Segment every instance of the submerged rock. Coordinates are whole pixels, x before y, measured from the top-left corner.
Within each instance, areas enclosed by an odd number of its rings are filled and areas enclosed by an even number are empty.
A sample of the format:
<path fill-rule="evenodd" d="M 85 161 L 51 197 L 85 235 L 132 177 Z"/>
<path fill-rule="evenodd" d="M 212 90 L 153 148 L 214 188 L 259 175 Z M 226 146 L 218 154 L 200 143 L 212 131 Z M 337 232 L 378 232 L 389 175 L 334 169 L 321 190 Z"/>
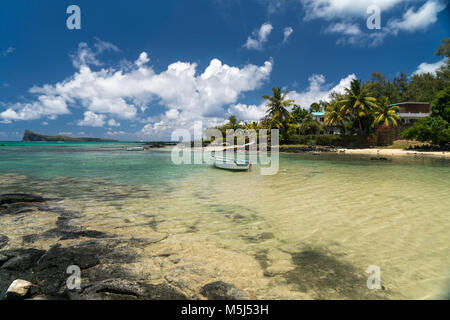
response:
<path fill-rule="evenodd" d="M 39 240 L 45 240 L 53 238 L 59 238 L 59 240 L 69 240 L 83 238 L 100 239 L 104 238 L 113 237 L 103 232 L 95 230 L 83 230 L 83 228 L 75 224 L 73 220 L 80 218 L 81 214 L 73 211 L 60 208 L 45 207 L 45 210 L 56 213 L 60 215 L 57 220 L 56 224 L 56 228 L 50 229 L 40 234 L 31 234 L 23 236 L 22 239 L 23 244 L 32 243 Z"/>
<path fill-rule="evenodd" d="M 38 195 L 26 194 L 4 194 L 0 195 L 0 205 L 16 203 L 21 202 L 44 202 L 45 200 L 44 198 Z"/>
<path fill-rule="evenodd" d="M 73 300 L 100 300 L 134 300 L 138 299 L 147 300 L 186 300 L 188 297 L 177 289 L 167 284 L 149 284 L 135 281 L 131 281 L 120 279 L 110 279 L 85 285 L 82 289 L 75 292 L 68 292 L 68 297 Z"/>
<path fill-rule="evenodd" d="M 260 242 L 262 242 L 268 240 L 275 238 L 274 237 L 273 233 L 267 232 L 263 232 L 265 233 L 262 233 L 254 235 L 241 235 L 241 238 L 249 242 L 255 243 Z"/>
<path fill-rule="evenodd" d="M 1 269 L 3 269 L 11 271 L 24 272 L 31 268 L 46 251 L 35 249 L 17 249 L 15 250 L 8 250 L 1 252 L 1 255 L 6 256 L 8 260 L 1 265 Z"/>
<path fill-rule="evenodd" d="M 25 299 L 29 293 L 29 289 L 34 285 L 30 282 L 25 280 L 18 279 L 13 281 L 7 290 L 6 295 L 6 299 L 11 300 Z"/>
<path fill-rule="evenodd" d="M 13 215 L 17 215 L 23 213 L 32 212 L 35 207 L 36 209 L 36 206 L 32 204 L 20 203 L 15 203 L 13 204 L 5 204 L 1 206 L 0 207 L 0 215 L 4 214 Z"/>
<path fill-rule="evenodd" d="M 4 247 L 8 244 L 9 240 L 9 238 L 7 236 L 0 234 L 0 249 Z"/>
<path fill-rule="evenodd" d="M 0 263 L 0 292 L 5 293 L 6 289 L 13 280 L 20 278 L 27 279 L 32 282 L 39 284 L 33 295 L 42 295 L 54 297 L 58 299 L 67 299 L 65 294 L 67 278 L 70 276 L 67 272 L 67 268 L 72 265 L 78 266 L 82 272 L 81 277 L 93 282 L 105 280 L 112 275 L 104 275 L 100 272 L 93 271 L 102 264 L 111 264 L 119 266 L 124 264 L 134 262 L 136 255 L 134 250 L 126 246 L 117 247 L 121 242 L 114 240 L 91 240 L 82 243 L 63 247 L 59 245 L 52 246 L 48 251 L 33 249 L 21 249 L 0 251 L 0 255 L 4 261 Z M 113 276 L 127 278 L 129 277 L 125 270 Z M 119 271 L 124 269 L 116 268 L 115 270 Z"/>
<path fill-rule="evenodd" d="M 234 285 L 226 283 L 221 281 L 210 283 L 206 285 L 202 288 L 200 293 L 208 299 L 211 300 L 245 300 L 249 299 L 248 294 L 244 291 L 235 287 Z"/>
<path fill-rule="evenodd" d="M 0 194 L 0 215 L 7 214 L 14 215 L 33 211 L 33 209 L 39 206 L 38 203 L 41 203 L 47 200 L 38 195 L 26 194 Z"/>
<path fill-rule="evenodd" d="M 4 255 L 0 254 L 0 266 L 9 259 L 8 258 L 8 257 Z"/>

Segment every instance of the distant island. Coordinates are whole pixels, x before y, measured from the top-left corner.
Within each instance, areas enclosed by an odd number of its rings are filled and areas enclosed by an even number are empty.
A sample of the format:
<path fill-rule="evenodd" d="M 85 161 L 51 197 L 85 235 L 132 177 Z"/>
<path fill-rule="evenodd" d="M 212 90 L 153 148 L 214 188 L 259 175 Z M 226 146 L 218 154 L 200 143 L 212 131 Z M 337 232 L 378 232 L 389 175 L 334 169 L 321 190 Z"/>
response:
<path fill-rule="evenodd" d="M 96 138 L 86 138 L 82 137 L 78 138 L 63 136 L 52 136 L 44 135 L 30 131 L 31 130 L 26 130 L 23 137 L 22 141 L 60 141 L 81 142 L 117 142 L 117 140 L 104 139 Z"/>

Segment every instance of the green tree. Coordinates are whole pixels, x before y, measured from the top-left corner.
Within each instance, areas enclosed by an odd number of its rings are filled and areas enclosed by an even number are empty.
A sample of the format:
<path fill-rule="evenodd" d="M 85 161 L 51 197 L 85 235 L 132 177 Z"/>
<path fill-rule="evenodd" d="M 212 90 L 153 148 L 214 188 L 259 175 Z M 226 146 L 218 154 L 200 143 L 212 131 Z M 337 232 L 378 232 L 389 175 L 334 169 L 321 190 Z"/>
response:
<path fill-rule="evenodd" d="M 337 101 L 334 101 L 327 106 L 326 110 L 325 123 L 328 127 L 332 127 L 335 126 L 340 128 L 341 132 L 345 134 L 345 125 L 348 120 L 348 119 L 345 113 L 343 112 L 341 107 Z"/>
<path fill-rule="evenodd" d="M 354 79 L 351 83 L 349 88 L 345 88 L 346 93 L 344 97 L 340 102 L 342 106 L 341 110 L 343 113 L 352 115 L 356 120 L 358 127 L 357 132 L 361 135 L 368 130 L 366 125 L 367 121 L 362 121 L 362 118 L 369 117 L 371 112 L 376 106 L 376 100 L 367 89 L 361 87 L 361 80 Z M 366 128 L 362 127 L 364 123 Z"/>
<path fill-rule="evenodd" d="M 378 125 L 383 124 L 388 127 L 391 123 L 394 127 L 398 127 L 398 123 L 401 119 L 397 113 L 399 110 L 399 106 L 390 106 L 390 101 L 388 97 L 381 97 L 377 106 L 374 111 L 374 125 Z"/>
<path fill-rule="evenodd" d="M 450 38 L 445 38 L 447 39 L 442 40 L 442 42 L 435 54 L 436 56 L 440 56 L 446 58 L 444 65 L 439 68 L 436 72 L 438 78 L 445 81 L 450 81 Z"/>
<path fill-rule="evenodd" d="M 393 103 L 405 102 L 409 100 L 408 95 L 408 75 L 402 72 L 399 76 L 395 77 L 393 80 L 393 84 L 398 94 L 398 99 L 396 100 L 395 98 L 391 97 L 390 98 Z"/>
<path fill-rule="evenodd" d="M 302 123 L 299 127 L 299 129 L 302 134 L 319 134 L 323 129 L 322 125 L 317 121 L 313 119 L 312 115 L 308 115 L 306 119 Z"/>
<path fill-rule="evenodd" d="M 226 129 L 231 129 L 235 130 L 239 128 L 241 128 L 240 121 L 237 120 L 236 116 L 232 115 L 228 118 L 228 124 L 226 124 Z"/>
<path fill-rule="evenodd" d="M 364 82 L 363 88 L 367 89 L 371 93 L 374 98 L 378 99 L 384 96 L 390 97 L 392 101 L 400 101 L 400 95 L 397 87 L 393 83 L 388 80 L 384 74 L 377 72 L 372 72 L 371 77 L 365 84 Z"/>
<path fill-rule="evenodd" d="M 277 87 L 278 88 L 272 88 L 273 96 L 263 95 L 262 98 L 268 100 L 267 105 L 268 109 L 266 114 L 275 122 L 275 126 L 280 129 L 282 134 L 286 134 L 288 129 L 288 123 L 291 122 L 293 115 L 286 109 L 293 104 L 293 100 L 286 99 L 287 95 L 289 91 L 282 93 L 281 88 Z"/>
<path fill-rule="evenodd" d="M 309 113 L 309 111 L 304 109 L 300 106 L 295 104 L 292 110 L 292 115 L 293 117 L 292 121 L 297 124 L 301 123 L 305 120 Z"/>
<path fill-rule="evenodd" d="M 318 112 L 323 111 L 320 109 L 322 109 L 320 104 L 315 102 L 311 104 L 310 108 L 310 112 Z"/>
<path fill-rule="evenodd" d="M 446 121 L 450 123 L 450 85 L 446 88 L 438 93 L 432 103 L 432 116 L 440 116 Z"/>
<path fill-rule="evenodd" d="M 411 77 L 411 80 L 408 86 L 408 96 L 410 101 L 423 102 L 431 102 L 434 98 L 437 93 L 442 90 L 446 87 L 445 81 L 436 78 L 433 74 L 429 73 L 425 73 L 423 74 L 416 74 Z"/>
<path fill-rule="evenodd" d="M 426 142 L 431 141 L 432 144 L 437 145 L 443 145 L 450 142 L 450 132 L 449 123 L 439 116 L 434 117 L 430 117 L 432 116 L 420 120 L 415 123 L 414 126 L 402 132 L 402 137 L 409 139 L 414 139 L 422 142 Z"/>

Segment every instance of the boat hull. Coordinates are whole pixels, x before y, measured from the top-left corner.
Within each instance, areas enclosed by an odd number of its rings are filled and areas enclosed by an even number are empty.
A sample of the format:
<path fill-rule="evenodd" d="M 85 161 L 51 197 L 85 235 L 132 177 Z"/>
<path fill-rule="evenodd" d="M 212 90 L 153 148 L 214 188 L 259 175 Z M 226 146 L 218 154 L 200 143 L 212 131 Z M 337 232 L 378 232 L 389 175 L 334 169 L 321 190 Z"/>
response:
<path fill-rule="evenodd" d="M 221 169 L 233 171 L 246 171 L 250 170 L 251 166 L 251 164 L 250 163 L 243 165 L 237 165 L 236 163 L 232 162 L 215 161 L 214 164 L 215 167 Z"/>

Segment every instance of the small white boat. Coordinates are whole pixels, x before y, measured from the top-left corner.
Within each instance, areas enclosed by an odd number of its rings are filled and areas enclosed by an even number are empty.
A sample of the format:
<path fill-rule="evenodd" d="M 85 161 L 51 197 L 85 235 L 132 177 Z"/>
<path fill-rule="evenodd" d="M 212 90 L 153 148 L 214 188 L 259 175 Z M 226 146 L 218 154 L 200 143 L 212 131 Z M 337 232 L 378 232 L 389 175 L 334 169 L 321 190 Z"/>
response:
<path fill-rule="evenodd" d="M 235 171 L 247 171 L 251 169 L 252 165 L 250 161 L 246 160 L 238 160 L 225 158 L 215 157 L 211 159 L 214 160 L 214 166 L 217 168 Z"/>
<path fill-rule="evenodd" d="M 126 151 L 143 151 L 144 149 L 144 147 L 130 147 L 126 148 Z"/>

